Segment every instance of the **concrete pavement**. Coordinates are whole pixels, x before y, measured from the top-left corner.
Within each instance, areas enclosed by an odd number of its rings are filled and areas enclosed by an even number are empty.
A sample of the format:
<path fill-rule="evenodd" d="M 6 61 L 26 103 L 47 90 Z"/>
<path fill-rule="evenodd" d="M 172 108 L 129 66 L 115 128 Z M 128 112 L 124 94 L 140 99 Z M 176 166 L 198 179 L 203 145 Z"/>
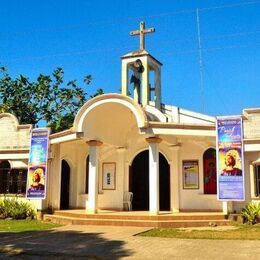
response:
<path fill-rule="evenodd" d="M 65 226 L 42 232 L 6 233 L 1 233 L 0 244 L 0 259 L 97 259 L 219 259 L 251 259 L 260 260 L 260 241 L 224 240 L 196 240 L 182 239 L 143 237 L 134 235 L 144 231 L 148 228 L 132 227 L 94 226 L 74 226 Z"/>

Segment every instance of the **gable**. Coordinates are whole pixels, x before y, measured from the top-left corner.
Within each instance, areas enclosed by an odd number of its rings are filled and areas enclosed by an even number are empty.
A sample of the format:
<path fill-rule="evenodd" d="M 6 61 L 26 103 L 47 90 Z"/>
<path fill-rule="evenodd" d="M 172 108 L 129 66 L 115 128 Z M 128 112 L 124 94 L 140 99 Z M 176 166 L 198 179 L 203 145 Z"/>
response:
<path fill-rule="evenodd" d="M 16 117 L 12 115 L 7 113 L 2 113 L 4 114 L 0 114 L 0 150 L 29 149 L 29 143 L 30 133 L 32 126 L 30 125 L 19 125 L 18 121 Z"/>

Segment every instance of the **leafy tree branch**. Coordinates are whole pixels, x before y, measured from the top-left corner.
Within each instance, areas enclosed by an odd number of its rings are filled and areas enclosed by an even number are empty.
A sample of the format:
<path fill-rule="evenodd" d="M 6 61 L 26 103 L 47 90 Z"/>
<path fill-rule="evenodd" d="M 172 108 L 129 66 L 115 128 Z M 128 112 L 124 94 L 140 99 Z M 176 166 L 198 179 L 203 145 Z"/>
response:
<path fill-rule="evenodd" d="M 64 84 L 64 72 L 62 68 L 56 68 L 51 75 L 40 74 L 35 81 L 31 81 L 25 76 L 21 75 L 16 78 L 12 78 L 5 67 L 1 67 L 0 70 L 0 113 L 6 112 L 14 114 L 18 119 L 21 124 L 31 124 L 35 125 L 44 120 L 48 126 L 55 132 L 70 128 L 72 126 L 75 115 L 78 110 L 87 100 L 87 94 L 82 87 L 78 86 L 77 81 L 74 79 Z M 92 81 L 93 79 L 91 75 L 86 75 L 83 82 L 88 86 Z M 91 95 L 90 98 L 100 95 L 104 93 L 103 89 L 98 89 L 95 94 Z"/>

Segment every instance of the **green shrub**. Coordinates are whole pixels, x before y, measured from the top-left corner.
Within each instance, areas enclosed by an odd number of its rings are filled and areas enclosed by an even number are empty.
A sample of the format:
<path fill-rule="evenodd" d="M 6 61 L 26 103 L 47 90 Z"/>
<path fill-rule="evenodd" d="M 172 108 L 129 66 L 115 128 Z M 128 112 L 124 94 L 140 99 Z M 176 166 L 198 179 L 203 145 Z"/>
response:
<path fill-rule="evenodd" d="M 0 201 L 0 214 L 5 218 L 22 219 L 31 218 L 33 219 L 36 215 L 35 209 L 28 202 L 18 201 L 14 199 L 5 199 Z"/>
<path fill-rule="evenodd" d="M 3 200 L 0 200 L 0 216 L 3 216 L 4 214 L 4 205 Z"/>
<path fill-rule="evenodd" d="M 241 213 L 243 217 L 244 221 L 250 224 L 254 224 L 258 223 L 260 215 L 260 203 L 249 202 L 251 203 L 247 204 L 243 209 L 242 207 Z"/>
<path fill-rule="evenodd" d="M 11 216 L 12 208 L 16 206 L 14 206 L 15 201 L 14 199 L 10 200 L 12 199 L 4 199 L 3 202 L 3 213 L 2 213 L 5 219 L 6 218 L 11 218 Z"/>

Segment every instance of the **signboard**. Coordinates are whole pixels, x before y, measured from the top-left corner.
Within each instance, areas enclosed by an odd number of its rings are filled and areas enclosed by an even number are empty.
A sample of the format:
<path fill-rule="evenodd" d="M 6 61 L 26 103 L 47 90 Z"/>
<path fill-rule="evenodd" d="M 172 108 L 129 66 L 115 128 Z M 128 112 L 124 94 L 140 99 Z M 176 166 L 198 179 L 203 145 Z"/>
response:
<path fill-rule="evenodd" d="M 241 201 L 245 199 L 244 182 L 243 159 L 243 145 L 242 122 L 242 117 L 224 117 L 222 118 L 217 118 L 217 163 L 218 169 L 217 173 L 218 193 L 218 199 L 226 201 Z"/>
<path fill-rule="evenodd" d="M 116 181 L 116 164 L 114 163 L 103 163 L 103 183 L 102 188 L 105 190 L 113 190 L 115 189 Z"/>
<path fill-rule="evenodd" d="M 26 192 L 26 198 L 31 199 L 46 199 L 46 191 L 47 169 L 48 149 L 49 129 L 41 128 L 33 129 L 31 134 L 30 149 L 28 167 L 27 183 Z"/>
<path fill-rule="evenodd" d="M 186 160 L 188 161 L 183 161 L 183 189 L 199 189 L 199 165 L 197 160 Z"/>

